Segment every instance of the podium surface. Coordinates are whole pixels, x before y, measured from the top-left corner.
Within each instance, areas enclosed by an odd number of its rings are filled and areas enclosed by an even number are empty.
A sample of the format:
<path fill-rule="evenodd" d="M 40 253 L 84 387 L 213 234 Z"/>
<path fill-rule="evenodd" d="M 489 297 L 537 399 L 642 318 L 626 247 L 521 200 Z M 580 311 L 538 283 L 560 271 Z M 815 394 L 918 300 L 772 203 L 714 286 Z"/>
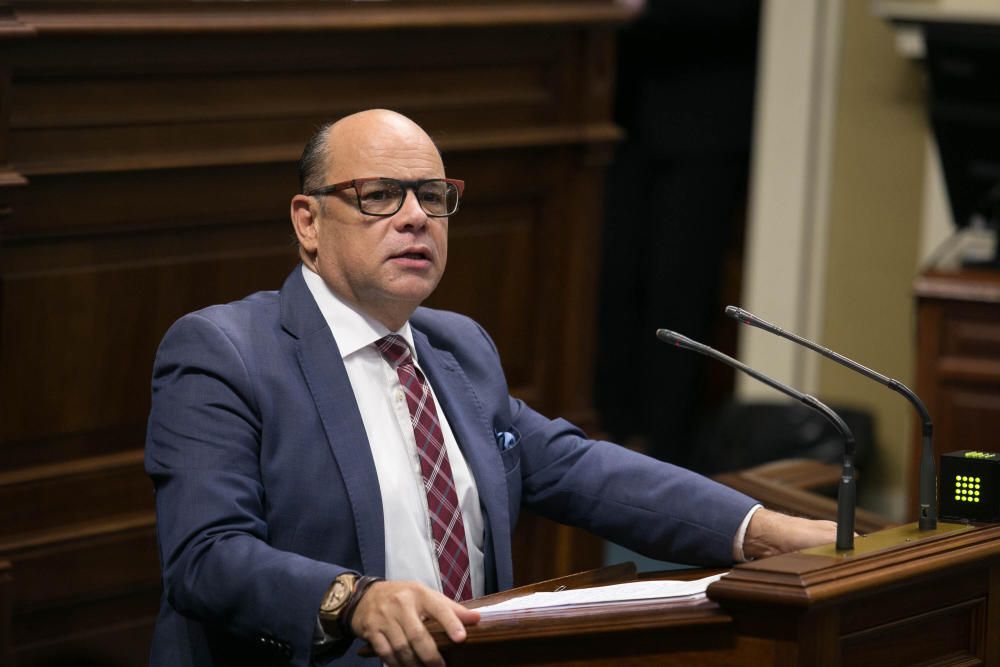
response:
<path fill-rule="evenodd" d="M 831 547 L 802 551 L 740 565 L 708 588 L 707 598 L 692 600 L 644 600 L 491 614 L 469 629 L 466 643 L 451 645 L 442 633 L 435 633 L 448 666 L 476 665 L 728 665 L 823 666 L 846 665 L 1000 665 L 1000 526 L 974 526 L 942 523 L 934 533 L 918 533 L 913 524 L 857 538 L 855 550 L 840 554 Z"/>

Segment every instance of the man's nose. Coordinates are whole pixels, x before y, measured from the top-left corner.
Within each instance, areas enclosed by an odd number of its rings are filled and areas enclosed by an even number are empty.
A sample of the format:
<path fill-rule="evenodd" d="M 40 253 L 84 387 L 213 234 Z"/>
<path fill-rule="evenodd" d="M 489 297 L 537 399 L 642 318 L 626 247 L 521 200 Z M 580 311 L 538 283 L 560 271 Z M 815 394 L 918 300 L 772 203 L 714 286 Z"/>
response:
<path fill-rule="evenodd" d="M 405 227 L 424 227 L 428 221 L 428 217 L 421 207 L 419 203 L 416 191 L 412 189 L 407 189 L 404 194 L 404 198 L 402 206 L 394 218 L 399 224 Z"/>

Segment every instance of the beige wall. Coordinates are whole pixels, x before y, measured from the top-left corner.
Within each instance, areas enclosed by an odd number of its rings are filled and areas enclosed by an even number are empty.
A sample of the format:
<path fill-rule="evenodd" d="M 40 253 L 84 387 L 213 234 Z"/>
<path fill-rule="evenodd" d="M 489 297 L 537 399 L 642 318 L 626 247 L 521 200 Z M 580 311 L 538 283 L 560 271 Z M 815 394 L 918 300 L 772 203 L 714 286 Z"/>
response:
<path fill-rule="evenodd" d="M 909 385 L 914 385 L 915 337 L 911 283 L 923 252 L 924 181 L 935 173 L 925 166 L 928 149 L 924 104 L 924 76 L 920 65 L 896 52 L 892 27 L 872 14 L 867 0 L 768 0 L 762 25 L 761 77 L 756 122 L 754 167 L 744 303 L 763 317 L 815 340 Z M 814 354 L 790 351 L 791 344 L 742 327 L 741 354 L 746 361 L 832 403 L 847 404 L 871 411 L 876 418 L 878 449 L 861 485 L 861 505 L 900 521 L 905 511 L 912 407 L 899 395 Z M 800 70 L 808 72 L 808 83 L 780 74 L 788 58 L 801 58 Z M 760 390 L 744 382 L 739 389 L 743 396 L 761 396 Z M 793 109 L 793 122 L 779 118 Z M 789 211 L 788 201 L 800 202 Z"/>
<path fill-rule="evenodd" d="M 837 89 L 828 232 L 822 334 L 824 344 L 911 386 L 915 385 L 915 322 L 911 283 L 917 269 L 920 248 L 926 144 L 924 76 L 919 64 L 904 59 L 896 52 L 891 26 L 872 15 L 865 0 L 848 0 L 844 3 L 840 64 Z M 879 449 L 862 487 L 862 503 L 899 518 L 904 509 L 913 409 L 902 397 L 833 363 L 823 363 L 819 376 L 819 395 L 830 401 L 862 406 L 875 412 Z"/>

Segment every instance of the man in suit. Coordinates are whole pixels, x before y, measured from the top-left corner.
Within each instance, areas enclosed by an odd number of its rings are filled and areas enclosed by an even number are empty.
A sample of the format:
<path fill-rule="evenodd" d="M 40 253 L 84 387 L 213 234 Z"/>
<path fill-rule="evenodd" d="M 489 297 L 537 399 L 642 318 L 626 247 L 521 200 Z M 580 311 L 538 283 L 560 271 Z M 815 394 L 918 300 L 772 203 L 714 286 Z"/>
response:
<path fill-rule="evenodd" d="M 785 517 L 759 508 L 753 500 L 690 472 L 636 454 L 607 442 L 592 441 L 564 420 L 549 420 L 509 395 L 496 349 L 478 324 L 460 315 L 418 307 L 433 292 L 446 266 L 448 217 L 458 206 L 464 183 L 446 178 L 442 160 L 430 137 L 411 120 L 390 111 L 371 109 L 323 127 L 309 143 L 300 162 L 303 193 L 292 198 L 291 214 L 302 261 L 280 290 L 183 316 L 167 333 L 156 356 L 145 465 L 155 484 L 164 593 L 152 651 L 153 665 L 251 665 L 277 662 L 362 664 L 355 652 L 363 639 L 390 665 L 443 664 L 423 621 L 437 619 L 456 643 L 480 616 L 458 602 L 512 586 L 511 536 L 521 506 L 661 558 L 714 565 L 834 541 L 834 524 Z"/>

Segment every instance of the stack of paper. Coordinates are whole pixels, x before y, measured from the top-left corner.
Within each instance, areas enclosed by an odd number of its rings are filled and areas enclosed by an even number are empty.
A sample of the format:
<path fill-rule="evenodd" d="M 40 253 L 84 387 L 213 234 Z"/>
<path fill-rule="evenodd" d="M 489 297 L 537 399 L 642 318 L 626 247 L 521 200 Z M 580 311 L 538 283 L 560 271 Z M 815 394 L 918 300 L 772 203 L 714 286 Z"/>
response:
<path fill-rule="evenodd" d="M 653 599 L 674 599 L 681 598 L 692 599 L 704 596 L 708 585 L 728 573 L 723 573 L 691 581 L 661 580 L 650 580 L 555 592 L 539 592 L 511 599 L 498 603 L 477 608 L 480 613 L 484 614 L 562 606 Z"/>

